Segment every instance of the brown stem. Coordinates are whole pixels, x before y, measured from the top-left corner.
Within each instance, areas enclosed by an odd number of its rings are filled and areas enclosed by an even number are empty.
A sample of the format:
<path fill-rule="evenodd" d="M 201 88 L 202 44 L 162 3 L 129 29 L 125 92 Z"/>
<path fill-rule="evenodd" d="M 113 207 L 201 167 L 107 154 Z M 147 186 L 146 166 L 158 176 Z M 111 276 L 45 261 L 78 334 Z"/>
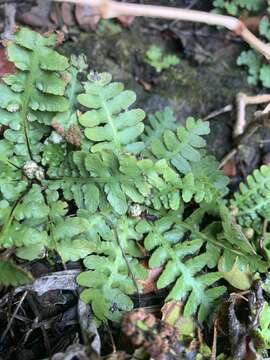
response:
<path fill-rule="evenodd" d="M 203 23 L 210 25 L 222 26 L 242 37 L 249 45 L 261 53 L 268 59 L 270 59 L 270 46 L 266 44 L 256 37 L 253 33 L 249 31 L 244 23 L 240 20 L 234 17 L 200 11 L 187 9 L 183 9 L 172 7 L 149 5 L 125 3 L 109 0 L 54 0 L 62 2 L 64 1 L 81 4 L 90 5 L 97 8 L 97 13 L 103 18 L 113 18 L 121 16 L 139 16 L 160 18 L 173 19 Z"/>
<path fill-rule="evenodd" d="M 263 127 L 270 127 L 270 114 L 269 112 L 257 111 L 254 116 L 255 116 L 254 120 L 249 123 L 246 128 L 243 134 L 236 138 L 237 145 L 245 143 L 250 137 L 252 135 L 256 132 L 258 128 Z"/>
<path fill-rule="evenodd" d="M 246 109 L 247 105 L 256 105 L 264 103 L 269 103 L 270 101 L 270 94 L 261 94 L 253 96 L 249 96 L 243 93 L 239 93 L 237 96 L 236 100 L 237 112 L 237 120 L 235 124 L 234 129 L 233 136 L 236 138 L 241 135 L 242 135 L 245 129 L 246 125 Z"/>

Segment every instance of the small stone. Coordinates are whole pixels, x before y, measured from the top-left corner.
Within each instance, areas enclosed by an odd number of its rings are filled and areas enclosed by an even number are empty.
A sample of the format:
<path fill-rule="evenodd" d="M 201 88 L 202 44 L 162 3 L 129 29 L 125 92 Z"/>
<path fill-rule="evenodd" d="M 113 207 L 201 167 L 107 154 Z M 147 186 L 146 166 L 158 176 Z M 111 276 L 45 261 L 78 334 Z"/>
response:
<path fill-rule="evenodd" d="M 26 162 L 23 167 L 23 170 L 25 174 L 29 179 L 33 179 L 35 178 L 35 174 L 39 167 L 33 160 L 30 160 Z"/>
<path fill-rule="evenodd" d="M 245 230 L 244 228 L 244 234 L 248 240 L 251 240 L 253 238 L 254 234 L 254 229 L 250 228 L 246 228 Z"/>
<path fill-rule="evenodd" d="M 35 178 L 40 181 L 44 179 L 45 175 L 44 169 L 43 168 L 39 166 L 35 173 Z"/>
<path fill-rule="evenodd" d="M 24 174 L 30 179 L 36 179 L 40 181 L 43 179 L 44 179 L 45 175 L 44 169 L 38 165 L 35 161 L 31 160 L 30 160 L 26 162 L 23 167 Z"/>
<path fill-rule="evenodd" d="M 129 214 L 130 216 L 135 218 L 140 217 L 143 211 L 143 207 L 139 204 L 134 204 L 129 207 Z"/>
<path fill-rule="evenodd" d="M 232 205 L 231 207 L 230 205 L 230 211 L 232 216 L 235 217 L 238 215 L 239 211 L 238 207 L 236 205 Z"/>
<path fill-rule="evenodd" d="M 59 143 L 63 142 L 63 137 L 59 134 L 57 132 L 53 131 L 50 136 L 50 138 L 51 142 L 55 144 L 59 144 Z"/>

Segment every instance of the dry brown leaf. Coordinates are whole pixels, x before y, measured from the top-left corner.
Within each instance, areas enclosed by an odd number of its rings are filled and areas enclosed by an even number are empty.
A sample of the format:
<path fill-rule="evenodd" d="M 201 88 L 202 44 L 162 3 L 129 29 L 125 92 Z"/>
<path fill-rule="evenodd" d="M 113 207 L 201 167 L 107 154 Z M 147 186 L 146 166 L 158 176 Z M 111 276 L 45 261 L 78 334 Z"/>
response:
<path fill-rule="evenodd" d="M 2 48 L 0 50 L 0 76 L 3 76 L 8 74 L 13 73 L 16 71 L 14 64 L 8 61 L 5 50 L 6 49 Z"/>
<path fill-rule="evenodd" d="M 148 272 L 148 277 L 144 280 L 137 280 L 138 285 L 142 287 L 142 293 L 146 294 L 157 290 L 156 283 L 157 280 L 161 273 L 163 269 L 162 267 L 155 268 L 151 269 L 149 269 L 145 263 L 140 264 L 143 265 L 146 269 Z"/>
<path fill-rule="evenodd" d="M 224 165 L 222 169 L 223 169 L 224 173 L 229 177 L 235 177 L 237 173 L 236 168 L 235 162 L 234 159 L 231 159 L 227 161 L 225 165 Z"/>

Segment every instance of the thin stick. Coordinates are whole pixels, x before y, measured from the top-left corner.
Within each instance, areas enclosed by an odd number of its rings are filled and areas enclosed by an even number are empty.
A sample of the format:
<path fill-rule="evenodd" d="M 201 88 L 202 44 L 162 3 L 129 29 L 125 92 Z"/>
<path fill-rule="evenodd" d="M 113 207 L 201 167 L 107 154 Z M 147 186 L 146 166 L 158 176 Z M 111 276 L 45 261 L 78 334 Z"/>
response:
<path fill-rule="evenodd" d="M 218 323 L 218 319 L 215 319 L 214 324 L 214 331 L 212 347 L 211 356 L 211 360 L 216 360 L 217 356 L 217 331 Z"/>
<path fill-rule="evenodd" d="M 230 112 L 232 111 L 233 107 L 231 104 L 229 104 L 220 109 L 214 111 L 209 114 L 205 117 L 202 119 L 205 121 L 207 121 L 215 118 L 225 113 Z"/>
<path fill-rule="evenodd" d="M 257 111 L 254 116 L 254 120 L 249 123 L 245 129 L 243 134 L 236 138 L 237 144 L 241 144 L 247 142 L 247 141 L 250 137 L 252 135 L 256 132 L 258 128 L 263 127 L 269 127 L 270 125 L 270 113 L 268 112 L 261 111 Z"/>
<path fill-rule="evenodd" d="M 262 94 L 254 96 L 249 96 L 243 93 L 239 93 L 237 96 L 236 100 L 237 112 L 237 120 L 234 129 L 233 136 L 236 137 L 242 134 L 243 134 L 244 130 L 246 126 L 246 106 L 249 105 L 255 105 L 270 102 L 270 94 Z"/>
<path fill-rule="evenodd" d="M 222 169 L 225 164 L 235 156 L 238 150 L 238 148 L 233 148 L 221 161 L 218 167 L 220 169 Z"/>
<path fill-rule="evenodd" d="M 18 312 L 28 292 L 26 291 L 25 291 L 22 296 L 12 316 L 10 319 L 9 323 L 8 323 L 7 327 L 3 333 L 1 337 L 0 342 L 1 343 L 3 342 L 12 324 L 14 319 Z"/>
<path fill-rule="evenodd" d="M 231 150 L 222 160 L 219 165 L 219 169 L 221 169 L 229 160 L 235 156 L 237 152 L 240 148 L 242 144 L 246 143 L 249 138 L 261 127 L 270 127 L 270 110 L 268 105 L 264 110 L 265 111 L 258 111 L 254 114 L 254 118 L 245 128 L 243 133 L 236 138 L 236 147 Z"/>
<path fill-rule="evenodd" d="M 248 29 L 242 21 L 234 17 L 200 11 L 187 9 L 183 9 L 172 7 L 125 3 L 120 3 L 116 1 L 108 0 L 53 0 L 60 2 L 64 1 L 73 3 L 89 5 L 96 8 L 98 14 L 103 18 L 107 19 L 122 16 L 129 16 L 162 18 L 203 23 L 210 25 L 222 26 L 242 37 L 248 44 L 262 54 L 268 59 L 270 59 L 270 46 L 265 43 L 258 38 L 251 32 Z"/>

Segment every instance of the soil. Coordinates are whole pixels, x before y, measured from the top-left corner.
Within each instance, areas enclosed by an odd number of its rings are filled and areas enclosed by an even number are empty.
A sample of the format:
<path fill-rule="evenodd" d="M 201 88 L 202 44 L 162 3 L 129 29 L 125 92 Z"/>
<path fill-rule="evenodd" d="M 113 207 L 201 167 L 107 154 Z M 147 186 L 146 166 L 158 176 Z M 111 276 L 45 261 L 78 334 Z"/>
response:
<path fill-rule="evenodd" d="M 91 68 L 99 71 L 109 71 L 115 80 L 124 82 L 127 88 L 132 89 L 137 93 L 138 105 L 148 113 L 163 109 L 168 105 L 173 109 L 179 122 L 184 122 L 187 116 L 203 118 L 209 115 L 213 111 L 220 109 L 229 104 L 234 104 L 236 95 L 240 91 L 250 93 L 255 90 L 249 87 L 246 81 L 246 73 L 236 65 L 236 59 L 243 48 L 243 44 L 233 39 L 226 40 L 227 33 L 204 26 L 189 24 L 176 24 L 169 28 L 162 31 L 163 27 L 169 24 L 156 20 L 146 20 L 136 19 L 130 28 L 122 28 L 119 33 L 108 32 L 104 33 L 99 31 L 87 33 L 81 33 L 74 42 L 66 42 L 61 49 L 65 55 L 85 53 Z M 235 120 L 235 113 L 233 112 L 218 117 L 211 121 L 211 134 L 208 142 L 211 146 L 211 150 L 221 159 L 231 147 L 231 140 L 232 126 Z M 160 74 L 153 68 L 145 62 L 146 51 L 153 43 L 159 46 L 167 53 L 174 54 L 181 58 L 180 64 L 164 71 Z M 145 84 L 152 86 L 150 91 L 145 90 Z"/>

